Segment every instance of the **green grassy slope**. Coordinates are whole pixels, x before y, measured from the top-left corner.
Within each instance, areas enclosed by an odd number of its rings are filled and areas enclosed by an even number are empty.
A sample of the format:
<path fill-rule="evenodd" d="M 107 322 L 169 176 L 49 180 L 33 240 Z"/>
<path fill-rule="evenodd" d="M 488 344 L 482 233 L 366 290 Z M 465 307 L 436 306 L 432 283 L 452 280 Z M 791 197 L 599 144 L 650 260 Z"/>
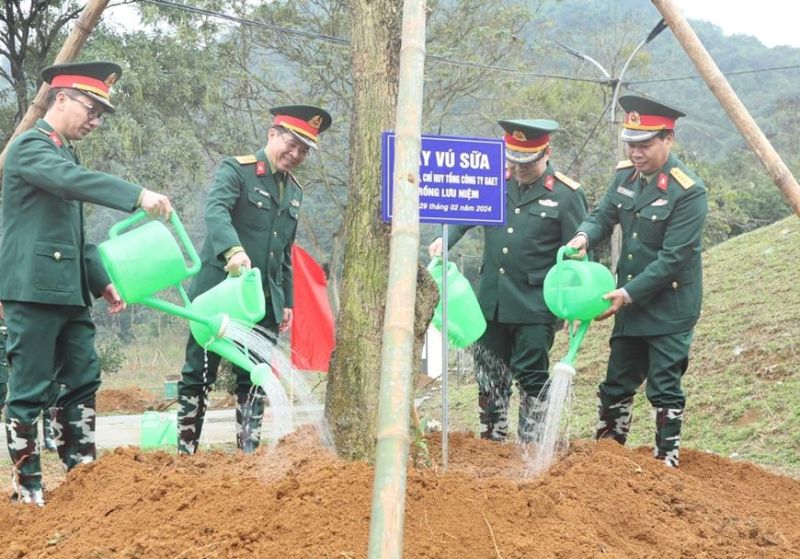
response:
<path fill-rule="evenodd" d="M 797 277 L 800 258 L 800 219 L 791 217 L 772 225 L 733 239 L 707 251 L 704 256 L 704 304 L 701 320 L 696 329 L 690 366 L 683 382 L 688 397 L 682 445 L 756 463 L 800 478 L 800 351 L 796 343 L 800 335 L 800 282 Z M 577 360 L 571 434 L 577 439 L 592 436 L 595 419 L 595 390 L 605 373 L 611 322 L 591 325 Z M 450 382 L 450 428 L 477 429 L 476 390 L 474 384 Z M 652 410 L 642 391 L 636 400 L 630 444 L 653 446 Z M 566 335 L 559 334 L 552 353 L 552 362 L 566 354 Z M 438 417 L 438 398 L 430 398 L 423 409 L 426 416 Z"/>

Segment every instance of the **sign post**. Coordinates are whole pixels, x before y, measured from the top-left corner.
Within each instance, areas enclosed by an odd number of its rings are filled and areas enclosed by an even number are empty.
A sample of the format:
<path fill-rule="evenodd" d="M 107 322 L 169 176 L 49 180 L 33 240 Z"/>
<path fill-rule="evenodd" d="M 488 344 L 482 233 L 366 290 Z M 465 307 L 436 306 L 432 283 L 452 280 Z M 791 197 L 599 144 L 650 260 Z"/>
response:
<path fill-rule="evenodd" d="M 421 140 L 419 198 L 419 218 L 422 223 L 442 223 L 442 242 L 443 278 L 441 283 L 442 311 L 442 467 L 446 472 L 448 464 L 448 333 L 447 310 L 448 224 L 467 225 L 502 226 L 505 222 L 505 148 L 503 139 L 473 138 L 446 136 L 422 135 Z M 382 218 L 389 223 L 392 218 L 392 194 L 395 145 L 395 135 L 391 132 L 384 132 L 382 139 Z"/>

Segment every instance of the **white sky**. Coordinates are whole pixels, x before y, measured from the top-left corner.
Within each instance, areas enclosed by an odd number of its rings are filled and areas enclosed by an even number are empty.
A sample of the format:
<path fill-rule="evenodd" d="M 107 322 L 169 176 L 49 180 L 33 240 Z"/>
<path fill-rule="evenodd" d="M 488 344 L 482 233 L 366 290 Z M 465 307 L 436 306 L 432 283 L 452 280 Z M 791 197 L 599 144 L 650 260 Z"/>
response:
<path fill-rule="evenodd" d="M 709 21 L 719 27 L 727 34 L 742 34 L 753 35 L 768 47 L 786 45 L 800 48 L 800 31 L 797 26 L 800 21 L 800 3 L 796 0 L 759 0 L 755 2 L 743 0 L 674 0 L 686 18 Z"/>
<path fill-rule="evenodd" d="M 800 48 L 800 0 L 758 0 L 754 2 L 746 0 L 673 0 L 687 18 L 709 21 L 720 27 L 727 34 L 741 33 L 754 36 L 768 47 L 787 45 Z M 117 6 L 108 9 L 103 17 L 128 27 L 137 20 L 134 7 L 128 6 Z"/>

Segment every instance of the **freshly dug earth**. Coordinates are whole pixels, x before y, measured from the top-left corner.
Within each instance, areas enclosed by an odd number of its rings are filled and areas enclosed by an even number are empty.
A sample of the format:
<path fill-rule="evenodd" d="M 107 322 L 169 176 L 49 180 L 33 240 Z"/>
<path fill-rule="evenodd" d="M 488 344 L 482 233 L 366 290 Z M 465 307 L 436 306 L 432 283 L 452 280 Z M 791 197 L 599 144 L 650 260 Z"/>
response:
<path fill-rule="evenodd" d="M 97 394 L 97 411 L 101 414 L 112 414 L 116 413 L 139 414 L 149 410 L 163 410 L 171 407 L 174 409 L 176 403 L 174 399 L 166 400 L 138 387 L 133 386 L 117 389 L 100 389 Z M 235 396 L 224 393 L 218 396 L 212 395 L 209 402 L 209 408 L 229 408 L 235 406 Z"/>
<path fill-rule="evenodd" d="M 449 472 L 410 468 L 407 486 L 404 558 L 591 558 L 688 557 L 717 558 L 800 557 L 800 481 L 766 472 L 759 467 L 692 450 L 683 450 L 681 469 L 671 471 L 653 459 L 647 448 L 627 449 L 609 441 L 574 443 L 568 455 L 542 476 L 528 479 L 516 445 L 484 442 L 469 435 L 454 434 L 449 437 Z M 134 448 L 119 449 L 71 472 L 64 483 L 47 494 L 48 504 L 42 509 L 0 501 L 0 559 L 36 557 L 80 558 L 347 558 L 366 557 L 374 469 L 369 464 L 342 462 L 318 445 L 312 429 L 293 434 L 274 449 L 263 449 L 251 456 L 207 452 L 190 457 L 141 452 Z M 440 464 L 438 437 L 428 441 L 434 461 Z"/>

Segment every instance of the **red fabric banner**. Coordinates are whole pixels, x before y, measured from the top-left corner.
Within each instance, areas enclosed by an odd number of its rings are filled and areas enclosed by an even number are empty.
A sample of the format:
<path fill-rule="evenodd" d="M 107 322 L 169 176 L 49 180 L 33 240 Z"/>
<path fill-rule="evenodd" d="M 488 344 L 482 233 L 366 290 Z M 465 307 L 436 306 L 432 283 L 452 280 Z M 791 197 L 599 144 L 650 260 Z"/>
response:
<path fill-rule="evenodd" d="M 293 320 L 291 330 L 292 365 L 297 369 L 324 372 L 328 372 L 330 357 L 335 345 L 335 324 L 327 293 L 327 278 L 322 268 L 306 251 L 294 243 L 292 251 L 294 297 Z"/>

